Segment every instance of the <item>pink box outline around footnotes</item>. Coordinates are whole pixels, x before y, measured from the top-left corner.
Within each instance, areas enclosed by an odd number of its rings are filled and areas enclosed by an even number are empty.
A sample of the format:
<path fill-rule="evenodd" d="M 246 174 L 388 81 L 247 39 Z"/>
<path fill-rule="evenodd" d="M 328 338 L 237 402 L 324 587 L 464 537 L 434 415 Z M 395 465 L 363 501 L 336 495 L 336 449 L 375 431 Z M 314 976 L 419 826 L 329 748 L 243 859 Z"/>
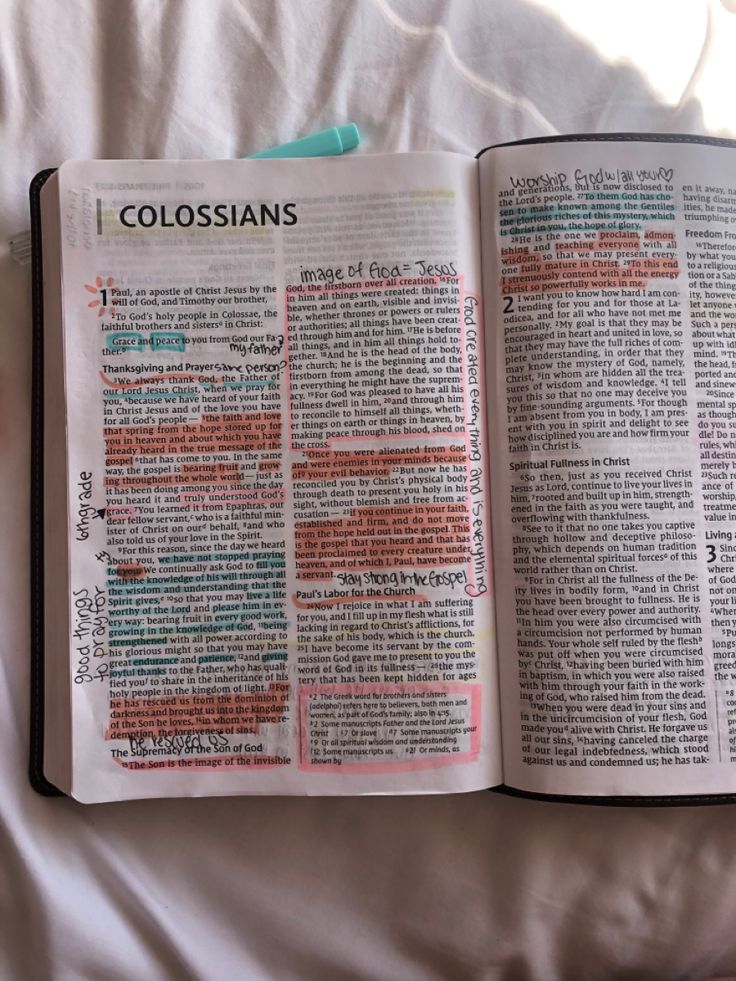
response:
<path fill-rule="evenodd" d="M 297 694 L 300 729 L 299 769 L 312 772 L 385 773 L 431 769 L 437 767 L 475 762 L 480 754 L 481 728 L 481 684 L 467 682 L 409 683 L 361 683 L 347 683 L 299 685 Z M 447 753 L 431 756 L 417 756 L 411 759 L 393 762 L 382 761 L 350 763 L 312 763 L 306 759 L 308 743 L 307 734 L 307 701 L 310 695 L 368 694 L 372 693 L 385 694 L 411 692 L 428 698 L 435 694 L 467 694 L 470 700 L 469 720 L 466 724 L 475 727 L 470 736 L 470 749 L 462 753 Z"/>

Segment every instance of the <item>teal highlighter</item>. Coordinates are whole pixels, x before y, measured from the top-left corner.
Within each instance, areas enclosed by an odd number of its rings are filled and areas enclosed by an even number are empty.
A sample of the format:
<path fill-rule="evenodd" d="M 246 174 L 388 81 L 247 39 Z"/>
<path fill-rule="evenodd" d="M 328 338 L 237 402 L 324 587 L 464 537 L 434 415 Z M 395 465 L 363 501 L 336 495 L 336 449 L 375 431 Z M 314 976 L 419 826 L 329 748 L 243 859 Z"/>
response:
<path fill-rule="evenodd" d="M 341 126 L 332 127 L 290 142 L 250 155 L 247 159 L 286 158 L 299 158 L 338 155 L 353 149 L 360 144 L 360 136 L 357 124 L 349 123 Z"/>

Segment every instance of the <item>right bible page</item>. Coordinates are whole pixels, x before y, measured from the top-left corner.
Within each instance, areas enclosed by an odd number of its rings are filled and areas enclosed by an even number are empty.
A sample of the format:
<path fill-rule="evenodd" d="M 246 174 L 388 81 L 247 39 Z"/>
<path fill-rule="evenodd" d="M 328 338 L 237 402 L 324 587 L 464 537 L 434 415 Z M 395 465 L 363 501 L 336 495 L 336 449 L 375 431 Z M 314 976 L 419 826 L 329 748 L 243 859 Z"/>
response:
<path fill-rule="evenodd" d="M 736 151 L 723 143 L 628 136 L 495 147 L 479 158 L 486 309 L 494 537 L 505 784 L 522 790 L 561 795 L 619 796 L 720 794 L 736 792 L 736 174 Z"/>

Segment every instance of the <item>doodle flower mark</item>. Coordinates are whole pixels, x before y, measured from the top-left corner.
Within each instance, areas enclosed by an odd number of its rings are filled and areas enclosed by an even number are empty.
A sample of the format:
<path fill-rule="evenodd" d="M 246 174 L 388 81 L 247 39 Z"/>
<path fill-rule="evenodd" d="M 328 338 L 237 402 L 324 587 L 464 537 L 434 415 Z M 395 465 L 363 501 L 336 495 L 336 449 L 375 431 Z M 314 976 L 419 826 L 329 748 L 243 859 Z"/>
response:
<path fill-rule="evenodd" d="M 103 316 L 106 311 L 112 313 L 115 308 L 112 297 L 119 292 L 118 288 L 113 286 L 114 279 L 108 276 L 105 281 L 102 276 L 97 276 L 95 280 L 95 285 L 84 284 L 84 287 L 88 292 L 94 294 L 98 297 L 88 303 L 88 307 L 93 308 L 98 308 L 98 317 Z"/>

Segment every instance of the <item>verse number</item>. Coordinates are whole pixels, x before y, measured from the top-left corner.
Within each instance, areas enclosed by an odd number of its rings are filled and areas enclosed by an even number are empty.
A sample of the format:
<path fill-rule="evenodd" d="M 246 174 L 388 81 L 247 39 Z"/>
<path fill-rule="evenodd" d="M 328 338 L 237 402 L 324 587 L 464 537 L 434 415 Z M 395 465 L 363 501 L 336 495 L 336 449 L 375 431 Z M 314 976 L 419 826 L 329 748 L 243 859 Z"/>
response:
<path fill-rule="evenodd" d="M 504 302 L 503 313 L 508 313 L 512 312 L 513 308 L 513 296 L 504 296 L 503 299 Z"/>

